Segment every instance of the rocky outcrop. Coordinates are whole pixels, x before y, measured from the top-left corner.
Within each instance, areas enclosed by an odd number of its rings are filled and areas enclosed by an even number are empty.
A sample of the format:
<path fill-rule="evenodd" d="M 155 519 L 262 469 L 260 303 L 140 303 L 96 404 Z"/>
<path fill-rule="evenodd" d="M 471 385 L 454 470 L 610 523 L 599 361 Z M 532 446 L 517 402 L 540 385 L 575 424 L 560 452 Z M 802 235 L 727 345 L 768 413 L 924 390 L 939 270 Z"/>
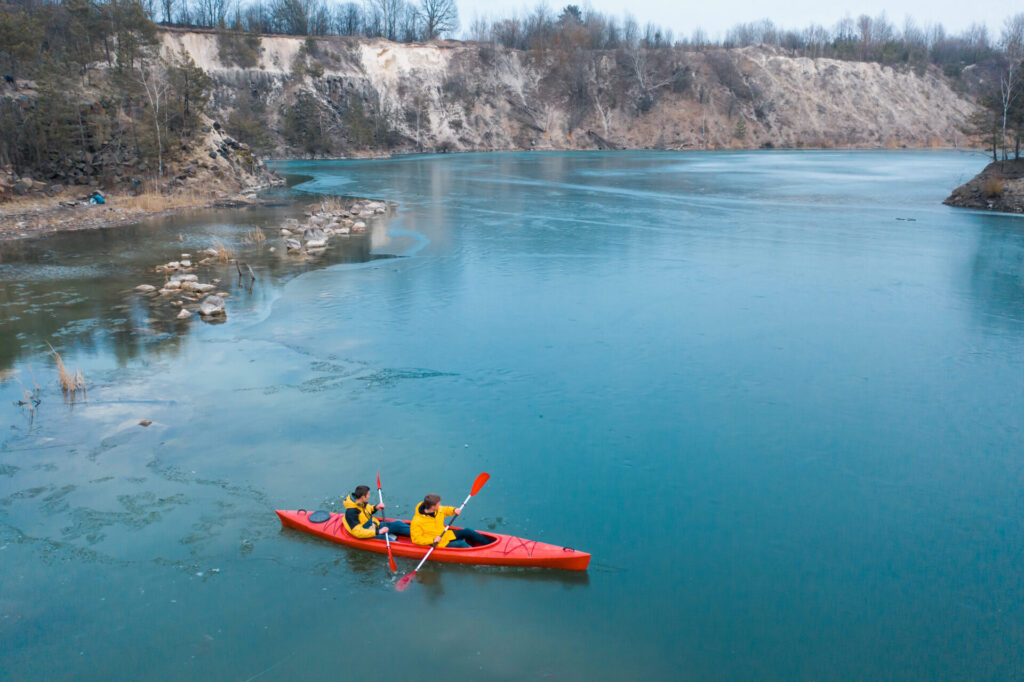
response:
<path fill-rule="evenodd" d="M 315 121 L 314 137 L 335 155 L 427 151 L 650 148 L 683 149 L 782 147 L 904 147 L 957 146 L 966 142 L 958 127 L 976 105 L 953 90 L 944 75 L 932 67 L 920 73 L 869 63 L 791 57 L 778 48 L 761 47 L 691 52 L 676 49 L 525 53 L 484 44 L 453 42 L 402 44 L 360 38 L 263 36 L 259 64 L 246 69 L 220 61 L 216 34 L 174 30 L 163 33 L 168 50 L 186 49 L 214 80 L 213 106 L 220 121 L 250 119 L 249 127 L 258 130 L 271 153 L 280 156 L 305 156 L 311 153 L 294 135 L 300 113 Z"/>
<path fill-rule="evenodd" d="M 953 206 L 1019 214 L 1024 213 L 1024 160 L 993 162 L 980 173 L 968 182 L 956 188 L 943 203 Z"/>

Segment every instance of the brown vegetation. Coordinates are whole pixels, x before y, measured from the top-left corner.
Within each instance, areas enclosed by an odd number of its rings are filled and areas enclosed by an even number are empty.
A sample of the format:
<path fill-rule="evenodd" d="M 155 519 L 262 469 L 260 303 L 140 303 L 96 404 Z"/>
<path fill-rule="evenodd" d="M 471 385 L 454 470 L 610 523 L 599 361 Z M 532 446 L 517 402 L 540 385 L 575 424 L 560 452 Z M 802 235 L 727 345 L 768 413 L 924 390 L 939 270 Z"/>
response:
<path fill-rule="evenodd" d="M 73 373 L 67 369 L 59 353 L 49 344 L 47 344 L 53 354 L 58 371 L 59 381 L 63 392 L 74 399 L 80 391 L 83 398 L 86 396 L 86 390 L 84 377 L 80 369 Z"/>

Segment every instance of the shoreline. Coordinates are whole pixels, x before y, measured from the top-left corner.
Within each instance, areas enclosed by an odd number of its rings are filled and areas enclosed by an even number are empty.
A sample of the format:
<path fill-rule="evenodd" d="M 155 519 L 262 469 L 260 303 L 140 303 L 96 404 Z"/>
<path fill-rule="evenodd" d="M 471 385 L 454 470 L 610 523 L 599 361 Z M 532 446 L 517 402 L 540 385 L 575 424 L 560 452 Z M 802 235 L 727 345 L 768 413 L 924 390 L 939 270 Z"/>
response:
<path fill-rule="evenodd" d="M 279 181 L 249 186 L 237 191 L 225 191 L 203 194 L 184 192 L 167 195 L 151 191 L 140 195 L 112 194 L 104 197 L 107 203 L 100 205 L 88 205 L 66 191 L 56 196 L 39 196 L 29 199 L 0 203 L 0 242 L 34 238 L 61 232 L 107 229 L 196 210 L 267 205 L 271 200 L 258 195 L 272 188 L 286 186 L 286 179 L 278 172 Z M 341 157 L 323 157 L 313 158 L 291 157 L 267 159 L 268 164 L 289 162 L 379 160 L 459 154 L 556 153 L 628 152 L 632 151 L 676 153 L 683 152 L 720 153 L 739 152 L 813 152 L 836 151 L 856 152 L 887 151 L 895 152 L 924 151 L 957 151 L 969 153 L 983 150 L 961 147 L 922 147 L 887 149 L 883 147 L 832 147 L 704 149 L 661 149 L 645 148 L 606 150 L 569 148 L 402 152 Z"/>
<path fill-rule="evenodd" d="M 959 146 L 905 145 L 899 147 L 871 146 L 827 146 L 777 147 L 722 147 L 708 148 L 686 147 L 673 148 L 659 147 L 626 147 L 611 149 L 568 147 L 553 147 L 512 149 L 508 148 L 418 151 L 402 151 L 371 153 L 359 153 L 347 156 L 312 156 L 268 157 L 264 159 L 264 163 L 271 164 L 295 161 L 299 162 L 320 161 L 368 161 L 415 157 L 482 154 L 541 153 L 645 152 L 679 153 L 684 152 L 716 153 L 743 152 L 811 152 L 832 151 L 855 152 L 911 152 L 915 151 L 958 152 L 988 154 L 986 150 L 980 147 Z"/>
<path fill-rule="evenodd" d="M 104 229 L 122 226 L 153 218 L 165 217 L 189 211 L 223 207 L 264 205 L 269 200 L 259 198 L 257 194 L 282 184 L 282 182 L 249 186 L 238 192 L 217 192 L 206 194 L 184 192 L 167 195 L 156 193 L 147 193 L 138 195 L 112 194 L 104 196 L 106 204 L 92 205 L 66 193 L 48 197 L 34 197 L 28 200 L 8 202 L 0 205 L 0 242 L 34 238 L 60 232 Z"/>

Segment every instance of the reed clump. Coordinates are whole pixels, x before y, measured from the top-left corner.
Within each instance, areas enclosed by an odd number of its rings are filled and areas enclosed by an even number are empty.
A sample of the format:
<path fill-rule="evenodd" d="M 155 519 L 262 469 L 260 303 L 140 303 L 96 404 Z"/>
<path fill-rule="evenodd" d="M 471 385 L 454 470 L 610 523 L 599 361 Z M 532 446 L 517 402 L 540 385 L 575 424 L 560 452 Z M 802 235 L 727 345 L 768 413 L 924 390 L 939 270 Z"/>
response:
<path fill-rule="evenodd" d="M 321 201 L 321 208 L 323 212 L 341 211 L 345 209 L 344 203 L 340 198 L 334 197 L 330 197 Z"/>
<path fill-rule="evenodd" d="M 263 246 L 267 239 L 265 234 L 261 228 L 256 227 L 249 230 L 245 235 L 245 242 L 256 244 L 259 248 Z"/>
<path fill-rule="evenodd" d="M 218 261 L 226 263 L 232 260 L 234 254 L 231 249 L 219 240 L 214 242 L 214 248 L 217 252 L 216 257 Z"/>
<path fill-rule="evenodd" d="M 86 392 L 85 381 L 81 369 L 72 373 L 65 365 L 59 353 L 48 343 L 55 360 L 58 372 L 59 380 L 62 390 L 66 395 L 76 397 L 80 392 L 84 398 Z"/>

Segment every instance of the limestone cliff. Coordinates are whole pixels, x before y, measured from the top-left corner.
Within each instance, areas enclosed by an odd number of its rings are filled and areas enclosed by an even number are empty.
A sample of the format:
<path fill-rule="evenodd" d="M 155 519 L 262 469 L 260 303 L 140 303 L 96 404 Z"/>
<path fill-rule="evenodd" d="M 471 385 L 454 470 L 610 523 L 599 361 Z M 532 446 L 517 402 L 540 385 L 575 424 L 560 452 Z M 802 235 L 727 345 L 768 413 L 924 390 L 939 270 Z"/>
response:
<path fill-rule="evenodd" d="M 213 107 L 222 122 L 247 120 L 268 153 L 280 156 L 474 150 L 633 148 L 687 149 L 781 147 L 890 147 L 960 146 L 966 142 L 958 127 L 976 105 L 953 90 L 942 74 L 933 69 L 920 73 L 868 63 L 790 57 L 775 49 L 762 47 L 694 52 L 676 50 L 526 53 L 473 43 L 398 44 L 386 41 L 339 37 L 311 39 L 285 36 L 264 36 L 250 67 L 227 63 L 216 33 L 165 31 L 164 44 L 171 51 L 187 50 L 215 81 Z M 296 122 L 296 102 L 303 104 L 304 120 Z M 318 144 L 302 144 L 312 134 Z"/>

